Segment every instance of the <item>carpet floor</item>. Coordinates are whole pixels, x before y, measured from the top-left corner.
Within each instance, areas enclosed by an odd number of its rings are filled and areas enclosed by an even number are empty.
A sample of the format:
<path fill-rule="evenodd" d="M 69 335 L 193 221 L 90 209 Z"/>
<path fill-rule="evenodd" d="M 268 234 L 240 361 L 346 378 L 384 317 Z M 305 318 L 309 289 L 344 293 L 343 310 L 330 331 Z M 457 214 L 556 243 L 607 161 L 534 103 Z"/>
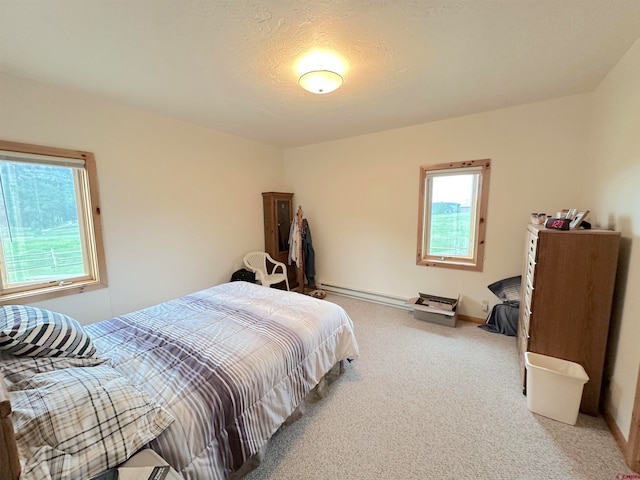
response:
<path fill-rule="evenodd" d="M 346 366 L 346 372 L 332 384 L 326 397 L 310 406 L 302 418 L 281 428 L 270 441 L 261 465 L 246 476 L 247 480 L 280 480 L 321 479 L 332 480 L 399 479 L 536 479 L 601 479 L 638 478 L 627 466 L 603 418 L 580 414 L 576 425 L 572 426 L 534 414 L 527 409 L 526 397 L 522 393 L 515 338 L 485 331 L 470 323 L 458 321 L 456 329 L 417 320 L 408 311 L 332 294 L 326 299 L 342 306 L 353 319 L 361 357 Z"/>

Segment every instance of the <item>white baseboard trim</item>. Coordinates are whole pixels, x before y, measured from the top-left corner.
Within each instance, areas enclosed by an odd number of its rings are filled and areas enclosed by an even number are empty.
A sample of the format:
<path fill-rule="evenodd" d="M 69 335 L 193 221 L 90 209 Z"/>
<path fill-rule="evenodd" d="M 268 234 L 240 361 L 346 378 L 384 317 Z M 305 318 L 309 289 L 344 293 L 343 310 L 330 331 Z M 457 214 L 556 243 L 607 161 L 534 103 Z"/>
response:
<path fill-rule="evenodd" d="M 392 295 L 358 289 L 327 283 L 321 283 L 319 288 L 332 293 L 355 298 L 404 309 L 411 310 L 411 307 L 406 305 L 406 298 L 404 298 Z"/>

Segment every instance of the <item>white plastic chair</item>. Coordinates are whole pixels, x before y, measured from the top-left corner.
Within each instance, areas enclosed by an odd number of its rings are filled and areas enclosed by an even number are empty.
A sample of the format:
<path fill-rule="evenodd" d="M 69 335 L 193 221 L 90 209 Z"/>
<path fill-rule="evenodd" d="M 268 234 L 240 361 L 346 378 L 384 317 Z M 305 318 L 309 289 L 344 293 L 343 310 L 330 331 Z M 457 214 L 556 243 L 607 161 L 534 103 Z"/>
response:
<path fill-rule="evenodd" d="M 243 257 L 243 262 L 246 267 L 256 274 L 256 279 L 264 286 L 269 287 L 272 285 L 285 281 L 288 292 L 289 290 L 289 286 L 286 266 L 284 263 L 274 260 L 267 252 L 255 251 L 247 254 Z M 268 270 L 267 260 L 274 265 L 270 273 Z M 278 268 L 282 268 L 282 273 L 275 272 Z"/>

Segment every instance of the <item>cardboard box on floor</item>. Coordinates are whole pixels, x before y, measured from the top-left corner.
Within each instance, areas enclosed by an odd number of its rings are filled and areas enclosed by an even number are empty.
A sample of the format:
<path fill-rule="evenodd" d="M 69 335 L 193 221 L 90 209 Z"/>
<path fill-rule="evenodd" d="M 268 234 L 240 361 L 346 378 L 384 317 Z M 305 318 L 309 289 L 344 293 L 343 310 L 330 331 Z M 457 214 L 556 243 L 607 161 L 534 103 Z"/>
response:
<path fill-rule="evenodd" d="M 411 306 L 414 312 L 414 318 L 434 323 L 451 327 L 455 327 L 458 315 L 457 314 L 457 305 L 459 301 L 459 295 L 458 298 L 447 298 L 449 304 L 451 309 L 438 308 L 436 307 L 420 303 L 421 299 L 420 297 L 411 298 L 406 301 L 406 304 Z"/>

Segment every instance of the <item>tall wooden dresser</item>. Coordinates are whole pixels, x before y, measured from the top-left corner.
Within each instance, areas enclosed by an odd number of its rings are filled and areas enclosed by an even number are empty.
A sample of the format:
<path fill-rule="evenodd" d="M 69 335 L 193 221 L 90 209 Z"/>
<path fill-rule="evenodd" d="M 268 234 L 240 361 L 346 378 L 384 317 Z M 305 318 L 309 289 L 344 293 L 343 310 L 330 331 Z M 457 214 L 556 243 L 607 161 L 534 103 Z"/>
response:
<path fill-rule="evenodd" d="M 585 368 L 590 379 L 584 387 L 580 411 L 593 416 L 598 414 L 604 362 L 605 358 L 620 239 L 619 232 L 604 230 L 578 230 L 563 231 L 546 229 L 541 225 L 528 225 L 522 279 L 521 302 L 517 340 L 520 363 L 523 374 L 523 385 L 526 389 L 526 371 L 524 363 L 524 352 L 528 351 L 579 363 Z"/>
<path fill-rule="evenodd" d="M 288 264 L 289 244 L 289 238 L 291 223 L 293 219 L 293 193 L 273 192 L 262 192 L 263 200 L 265 250 L 273 259 L 286 264 L 289 283 L 291 289 L 295 288 L 298 284 L 297 279 L 296 266 Z"/>

